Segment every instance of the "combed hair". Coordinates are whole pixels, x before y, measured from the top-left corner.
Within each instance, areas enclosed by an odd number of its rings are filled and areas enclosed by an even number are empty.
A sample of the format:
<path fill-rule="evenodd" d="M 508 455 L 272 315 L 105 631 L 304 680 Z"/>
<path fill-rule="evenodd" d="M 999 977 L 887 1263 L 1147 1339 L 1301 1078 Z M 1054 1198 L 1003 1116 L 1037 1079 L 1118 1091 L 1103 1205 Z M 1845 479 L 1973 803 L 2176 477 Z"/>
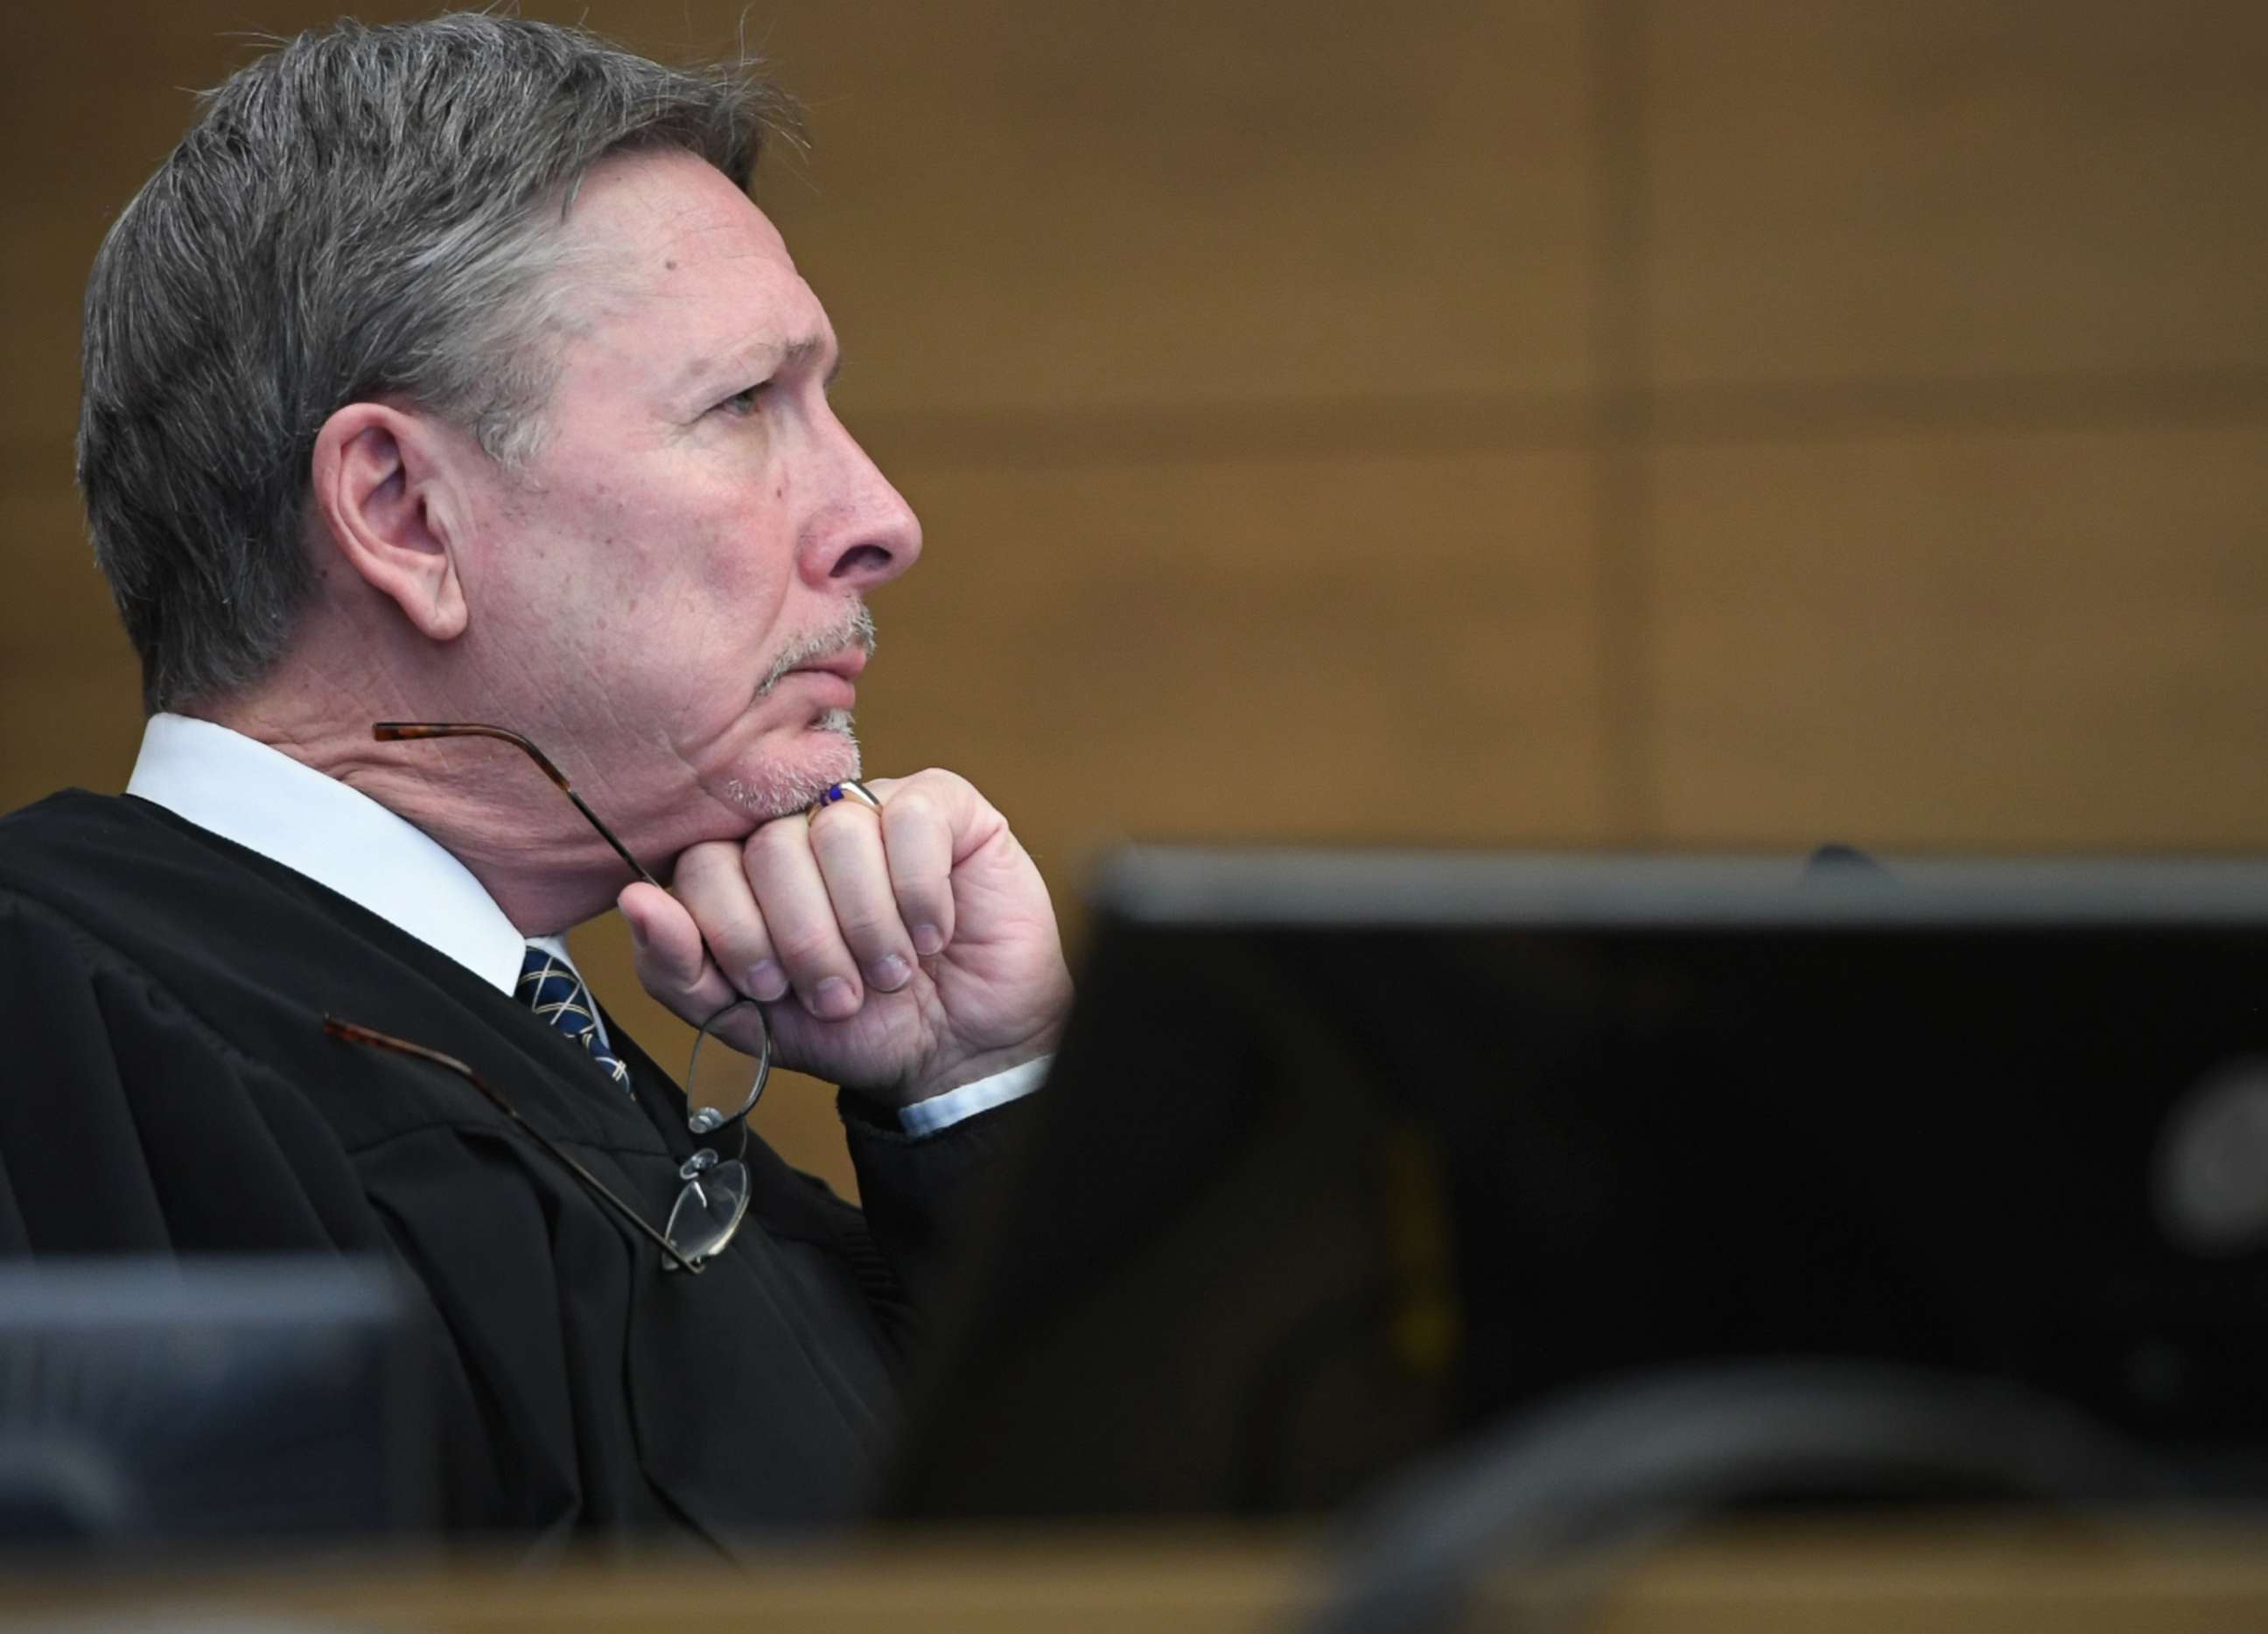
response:
<path fill-rule="evenodd" d="M 747 188 L 765 144 L 799 131 L 795 105 L 749 59 L 696 68 L 665 67 L 578 30 L 504 16 L 461 14 L 381 28 L 345 22 L 287 40 L 202 97 L 198 121 L 118 218 L 95 259 L 85 302 L 77 473 L 94 548 L 142 664 L 144 708 L 171 710 L 251 686 L 282 657 L 313 577 L 301 533 L 314 439 L 329 416 L 350 401 L 396 395 L 468 430 L 500 463 L 522 460 L 541 438 L 541 411 L 556 379 L 562 214 L 591 166 L 622 151 L 685 150 Z"/>

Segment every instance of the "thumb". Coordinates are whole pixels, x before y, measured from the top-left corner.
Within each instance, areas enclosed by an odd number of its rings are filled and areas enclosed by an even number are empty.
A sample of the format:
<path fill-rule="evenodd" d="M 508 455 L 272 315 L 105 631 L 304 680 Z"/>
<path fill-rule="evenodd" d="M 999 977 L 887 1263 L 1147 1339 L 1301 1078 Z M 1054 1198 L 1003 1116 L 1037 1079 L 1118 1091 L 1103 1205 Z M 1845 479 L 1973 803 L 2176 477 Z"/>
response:
<path fill-rule="evenodd" d="M 641 983 L 652 996 L 685 1020 L 696 1026 L 738 997 L 710 959 L 695 920 L 684 906 L 659 887 L 640 881 L 627 886 L 617 898 L 617 907 L 631 931 L 635 967 Z"/>

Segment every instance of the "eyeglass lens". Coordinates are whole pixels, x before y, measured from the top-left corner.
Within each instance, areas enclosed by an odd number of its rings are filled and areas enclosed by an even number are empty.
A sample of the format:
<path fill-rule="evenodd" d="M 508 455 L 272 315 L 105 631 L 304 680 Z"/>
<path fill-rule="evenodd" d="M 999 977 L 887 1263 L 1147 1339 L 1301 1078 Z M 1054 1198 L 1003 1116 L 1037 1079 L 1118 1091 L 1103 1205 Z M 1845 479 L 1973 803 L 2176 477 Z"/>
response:
<path fill-rule="evenodd" d="M 755 1002 L 741 998 L 711 1015 L 698 1031 L 685 1079 L 688 1128 L 696 1135 L 710 1134 L 752 1110 L 762 1093 L 771 1065 L 770 1037 Z"/>
<path fill-rule="evenodd" d="M 665 1236 L 677 1252 L 696 1265 L 723 1250 L 737 1231 L 749 1204 L 750 1174 L 745 1162 L 735 1159 L 708 1166 L 688 1178 L 665 1226 Z"/>
<path fill-rule="evenodd" d="M 704 1135 L 745 1117 L 762 1094 L 770 1068 L 770 1035 L 754 1001 L 740 1000 L 712 1014 L 698 1032 L 685 1080 L 689 1129 Z M 672 1247 L 695 1265 L 722 1250 L 738 1230 L 749 1203 L 750 1176 L 746 1164 L 738 1159 L 719 1161 L 713 1148 L 698 1149 L 680 1169 L 685 1183 L 665 1226 L 665 1234 Z M 742 1054 L 735 1044 L 753 1039 L 756 1058 Z M 741 1144 L 744 1152 L 747 1127 L 741 1122 Z"/>

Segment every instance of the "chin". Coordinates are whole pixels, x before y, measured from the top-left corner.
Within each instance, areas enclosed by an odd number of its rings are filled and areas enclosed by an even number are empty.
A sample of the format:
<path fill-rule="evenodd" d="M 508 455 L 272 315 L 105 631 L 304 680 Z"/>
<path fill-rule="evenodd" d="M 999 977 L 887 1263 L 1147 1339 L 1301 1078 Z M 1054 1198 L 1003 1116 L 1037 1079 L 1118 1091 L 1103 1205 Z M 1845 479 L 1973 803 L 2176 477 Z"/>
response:
<path fill-rule="evenodd" d="M 789 744 L 776 747 L 723 782 L 721 795 L 726 802 L 762 821 L 810 806 L 828 786 L 860 776 L 862 757 L 849 711 L 830 710 L 798 732 Z"/>

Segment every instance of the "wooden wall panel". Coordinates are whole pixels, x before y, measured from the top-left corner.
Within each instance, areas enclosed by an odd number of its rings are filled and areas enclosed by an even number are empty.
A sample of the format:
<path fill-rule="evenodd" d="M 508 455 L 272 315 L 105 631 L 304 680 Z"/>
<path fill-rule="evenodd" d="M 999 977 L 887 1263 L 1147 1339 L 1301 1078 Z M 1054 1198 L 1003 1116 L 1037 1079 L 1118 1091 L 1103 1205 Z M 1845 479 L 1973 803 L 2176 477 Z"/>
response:
<path fill-rule="evenodd" d="M 123 787 L 144 729 L 135 673 L 129 664 L 122 671 L 13 670 L 0 674 L 0 809 L 12 810 L 68 785 L 114 793 Z"/>
<path fill-rule="evenodd" d="M 1392 15 L 1331 0 L 1067 7 L 1038 0 L 773 0 L 745 22 L 814 107 L 816 149 L 762 188 L 846 339 L 842 406 L 926 517 L 931 557 L 879 602 L 885 639 L 864 716 L 876 767 L 956 763 L 1001 799 L 1066 893 L 1090 850 L 1116 835 L 1583 843 L 2259 846 L 2268 799 L 2250 729 L 2268 715 L 2257 475 L 2268 428 L 2267 9 L 2245 1 L 1447 0 Z M 67 783 L 117 787 L 135 737 L 134 673 L 79 538 L 69 476 L 80 282 L 102 227 L 183 129 L 191 98 L 275 33 L 320 21 L 339 0 L 113 0 L 24 11 L 0 70 L 0 534 L 14 595 L 0 610 L 0 805 Z M 577 20 L 673 55 L 732 40 L 742 0 L 524 0 L 530 16 Z M 764 1115 L 797 1159 L 843 1173 L 823 1098 L 784 1086 Z M 667 1060 L 681 1046 L 630 992 L 618 931 L 602 923 L 578 941 L 601 988 Z M 372 19 L 429 9 L 379 0 Z"/>
<path fill-rule="evenodd" d="M 7 450 L 0 480 L 47 493 L 70 493 L 72 478 L 71 451 L 79 384 L 80 310 L 89 268 L 104 228 L 104 217 L 85 205 L 68 210 L 11 201 L 8 216 L 9 254 L 0 256 L 0 311 L 17 315 L 8 327 L 5 378 L 9 389 L 0 393 L 0 447 Z"/>
<path fill-rule="evenodd" d="M 1649 323 L 1661 382 L 1973 379 L 2007 373 L 2065 378 L 2094 371 L 2221 371 L 2268 365 L 2268 217 L 2257 203 L 2268 192 L 2268 9 L 2250 0 L 1656 0 L 1639 83 L 1648 170 Z"/>
<path fill-rule="evenodd" d="M 1665 826 L 1688 843 L 1806 845 L 1831 837 L 1868 846 L 2137 849 L 2268 846 L 2268 759 L 2260 750 L 2268 703 L 2268 427 L 2224 431 L 2066 434 L 1922 433 L 1854 441 L 1668 451 L 1657 460 L 1653 497 L 1660 547 L 1656 681 Z"/>
<path fill-rule="evenodd" d="M 0 656 L 8 672 L 86 673 L 132 664 L 130 647 L 110 609 L 108 589 L 85 542 L 83 513 L 66 475 L 63 482 L 0 492 L 0 537 L 9 541 L 15 557 L 5 595 L 0 597 Z"/>
<path fill-rule="evenodd" d="M 4 202 L 10 252 L 0 260 L 0 310 L 5 314 L 7 393 L 0 393 L 0 441 L 15 466 L 29 445 L 43 464 L 68 443 L 77 404 L 79 313 L 86 272 L 107 226 L 195 119 L 196 90 L 212 85 L 261 50 L 261 37 L 291 33 L 339 14 L 343 6 L 330 0 L 106 0 L 92 5 L 10 7 L 11 48 L 0 59 L 0 202 Z M 372 23 L 431 11 L 409 0 L 374 0 L 350 8 Z"/>
<path fill-rule="evenodd" d="M 0 542 L 8 567 L 8 593 L 0 597 L 0 811 L 10 810 L 66 784 L 114 789 L 122 784 L 141 730 L 137 668 L 85 540 L 82 517 L 66 469 L 63 481 L 0 491 Z"/>
<path fill-rule="evenodd" d="M 1001 0 L 932 7 L 801 2 L 776 6 L 763 37 L 813 105 L 819 144 L 806 188 L 782 177 L 763 190 L 842 327 L 871 408 L 950 416 L 983 408 L 1143 407 L 1580 390 L 1587 381 L 1588 107 L 1581 6 L 1565 0 L 1440 0 L 1399 16 L 1286 0 L 1066 8 L 1052 0 Z"/>
<path fill-rule="evenodd" d="M 1045 850 L 1065 863 L 1101 837 L 1359 837 L 1499 843 L 1581 837 L 1602 823 L 1587 459 L 1571 453 L 1080 467 L 1050 471 L 905 467 L 899 474 L 930 530 L 922 567 L 878 600 L 885 642 L 861 710 L 879 765 L 943 759 L 997 789 Z"/>

